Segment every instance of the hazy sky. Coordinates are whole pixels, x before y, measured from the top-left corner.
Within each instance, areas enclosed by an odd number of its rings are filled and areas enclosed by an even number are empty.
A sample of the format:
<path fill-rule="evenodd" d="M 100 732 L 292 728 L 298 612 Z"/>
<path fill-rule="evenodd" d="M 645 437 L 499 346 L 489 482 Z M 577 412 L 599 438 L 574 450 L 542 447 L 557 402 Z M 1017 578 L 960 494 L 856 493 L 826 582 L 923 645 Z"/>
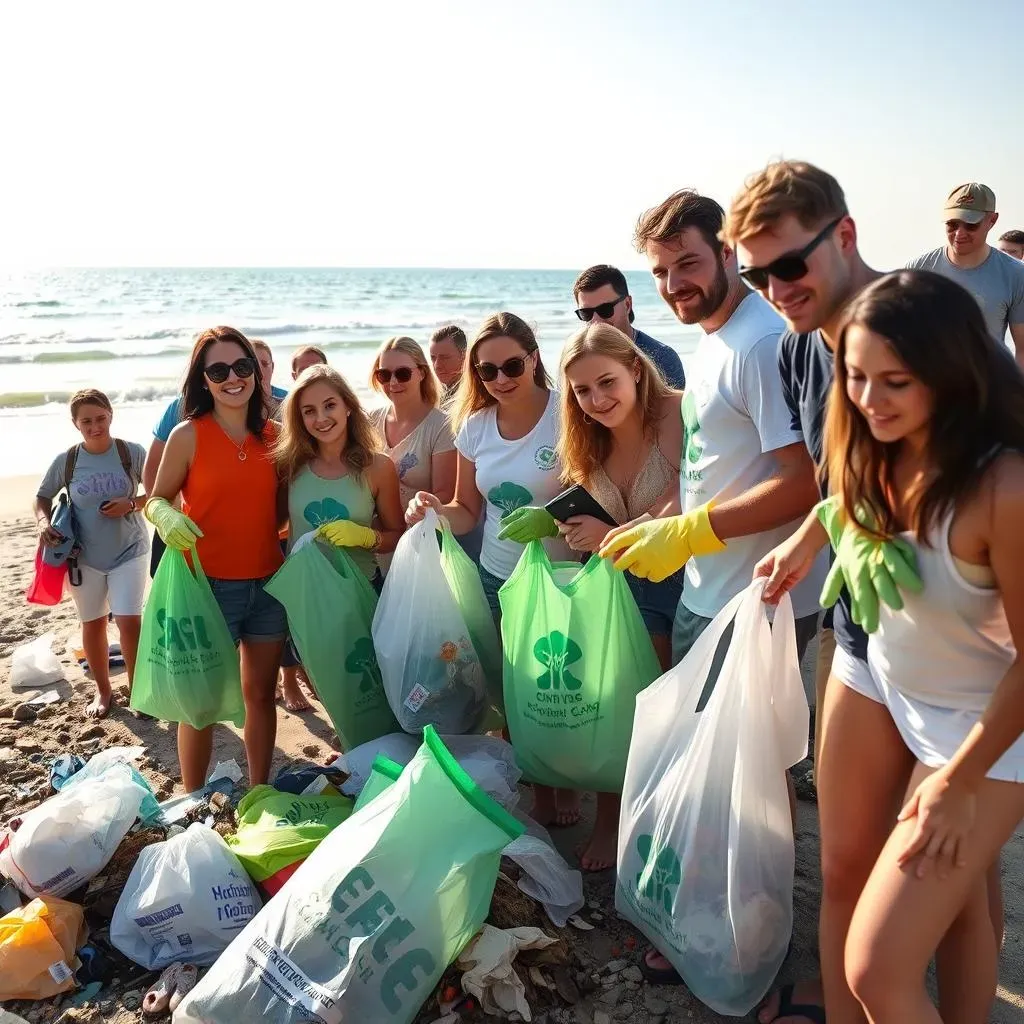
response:
<path fill-rule="evenodd" d="M 777 155 L 808 159 L 833 172 L 844 186 L 868 259 L 885 268 L 942 243 L 941 200 L 963 180 L 981 180 L 996 190 L 1003 229 L 1024 224 L 1024 0 L 858 0 L 854 3 L 740 0 L 561 0 L 287 3 L 93 2 L 5 5 L 0 40 L 0 262 L 12 265 L 306 265 L 576 267 L 599 261 L 642 267 L 629 242 L 637 214 L 679 186 L 691 185 L 726 202 L 748 173 Z"/>

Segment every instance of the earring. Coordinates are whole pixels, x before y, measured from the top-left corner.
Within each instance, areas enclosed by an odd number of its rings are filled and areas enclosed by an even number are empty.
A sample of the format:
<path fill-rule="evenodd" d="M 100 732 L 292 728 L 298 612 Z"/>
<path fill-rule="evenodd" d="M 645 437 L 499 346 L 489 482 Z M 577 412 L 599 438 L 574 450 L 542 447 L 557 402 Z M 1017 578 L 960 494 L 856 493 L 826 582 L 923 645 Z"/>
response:
<path fill-rule="evenodd" d="M 635 383 L 638 384 L 640 383 L 640 379 L 638 375 L 635 379 Z"/>
<path fill-rule="evenodd" d="M 588 415 L 584 413 L 583 418 L 585 423 L 590 424 L 593 422 L 592 418 Z"/>

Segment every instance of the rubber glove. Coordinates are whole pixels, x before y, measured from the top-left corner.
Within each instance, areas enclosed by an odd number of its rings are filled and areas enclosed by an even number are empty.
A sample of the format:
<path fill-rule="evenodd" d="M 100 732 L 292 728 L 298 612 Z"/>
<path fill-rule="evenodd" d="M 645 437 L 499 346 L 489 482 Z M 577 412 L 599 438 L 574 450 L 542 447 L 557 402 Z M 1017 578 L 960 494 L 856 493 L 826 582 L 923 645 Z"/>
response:
<path fill-rule="evenodd" d="M 554 537 L 558 535 L 557 523 L 550 513 L 541 507 L 526 506 L 516 509 L 501 519 L 498 540 L 510 540 L 522 544 L 548 537 Z"/>
<path fill-rule="evenodd" d="M 659 583 L 683 567 L 690 557 L 718 553 L 727 546 L 715 535 L 708 518 L 713 504 L 709 502 L 683 515 L 645 520 L 605 541 L 598 553 L 603 558 L 614 558 L 613 566 L 619 570 L 630 570 L 635 576 Z"/>
<path fill-rule="evenodd" d="M 336 547 L 373 549 L 377 543 L 378 537 L 374 530 L 349 520 L 337 520 L 321 525 L 318 530 L 318 535 Z"/>
<path fill-rule="evenodd" d="M 844 585 L 849 593 L 853 621 L 867 633 L 875 633 L 879 624 L 880 603 L 884 603 L 894 610 L 901 610 L 904 606 L 901 590 L 918 593 L 924 588 L 917 571 L 916 555 L 912 547 L 903 539 L 882 540 L 848 521 L 839 497 L 834 495 L 815 506 L 816 515 L 826 530 L 835 553 L 835 559 L 826 580 L 819 600 L 823 607 L 830 607 L 836 603 Z"/>
<path fill-rule="evenodd" d="M 154 497 L 146 503 L 144 515 L 154 526 L 157 533 L 168 547 L 180 551 L 186 551 L 195 547 L 196 540 L 205 535 L 190 518 L 164 498 Z"/>

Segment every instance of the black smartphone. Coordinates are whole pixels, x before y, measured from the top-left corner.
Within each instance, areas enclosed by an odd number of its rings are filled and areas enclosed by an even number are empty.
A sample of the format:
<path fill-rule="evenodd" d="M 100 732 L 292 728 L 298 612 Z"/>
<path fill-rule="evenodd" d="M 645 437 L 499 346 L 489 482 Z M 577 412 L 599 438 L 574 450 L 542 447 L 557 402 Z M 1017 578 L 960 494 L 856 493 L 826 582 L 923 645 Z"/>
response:
<path fill-rule="evenodd" d="M 556 521 L 563 522 L 575 516 L 588 515 L 612 527 L 619 525 L 614 519 L 582 485 L 574 485 L 552 499 L 544 507 Z"/>

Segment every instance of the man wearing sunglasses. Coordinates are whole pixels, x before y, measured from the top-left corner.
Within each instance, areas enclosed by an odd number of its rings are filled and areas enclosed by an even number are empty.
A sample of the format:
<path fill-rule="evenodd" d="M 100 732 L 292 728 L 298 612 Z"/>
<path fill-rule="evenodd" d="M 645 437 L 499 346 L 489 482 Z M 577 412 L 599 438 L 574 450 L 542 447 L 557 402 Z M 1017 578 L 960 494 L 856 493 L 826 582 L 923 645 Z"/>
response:
<path fill-rule="evenodd" d="M 980 306 L 991 334 L 1002 343 L 1009 329 L 1019 364 L 1024 368 L 1024 263 L 988 244 L 987 237 L 998 218 L 995 195 L 988 186 L 970 181 L 955 188 L 946 199 L 943 212 L 947 244 L 908 262 L 908 268 L 934 271 L 958 283 L 973 295 Z"/>
<path fill-rule="evenodd" d="M 611 265 L 595 265 L 582 272 L 575 281 L 573 287 L 577 318 L 586 323 L 596 320 L 611 324 L 632 340 L 636 346 L 657 368 L 668 385 L 678 390 L 685 389 L 685 375 L 680 357 L 673 349 L 632 326 L 635 316 L 625 277 L 621 271 Z"/>

